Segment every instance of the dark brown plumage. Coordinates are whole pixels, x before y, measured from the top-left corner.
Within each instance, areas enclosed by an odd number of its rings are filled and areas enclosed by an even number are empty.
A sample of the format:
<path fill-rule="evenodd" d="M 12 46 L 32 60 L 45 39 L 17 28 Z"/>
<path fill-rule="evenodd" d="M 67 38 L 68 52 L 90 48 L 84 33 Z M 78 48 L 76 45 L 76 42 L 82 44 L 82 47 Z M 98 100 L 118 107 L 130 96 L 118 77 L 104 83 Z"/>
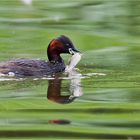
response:
<path fill-rule="evenodd" d="M 24 58 L 15 59 L 10 61 L 5 62 L 1 62 L 0 65 L 0 73 L 3 74 L 8 75 L 9 73 L 13 73 L 15 77 L 33 76 L 42 76 L 51 75 L 59 72 L 63 72 L 65 69 L 65 64 L 63 60 L 60 55 L 62 53 L 74 54 L 71 52 L 78 52 L 75 48 L 74 46 L 68 37 L 64 36 L 61 36 L 57 38 L 52 40 L 49 45 L 47 51 L 49 61 L 47 62 L 43 60 L 36 60 Z"/>

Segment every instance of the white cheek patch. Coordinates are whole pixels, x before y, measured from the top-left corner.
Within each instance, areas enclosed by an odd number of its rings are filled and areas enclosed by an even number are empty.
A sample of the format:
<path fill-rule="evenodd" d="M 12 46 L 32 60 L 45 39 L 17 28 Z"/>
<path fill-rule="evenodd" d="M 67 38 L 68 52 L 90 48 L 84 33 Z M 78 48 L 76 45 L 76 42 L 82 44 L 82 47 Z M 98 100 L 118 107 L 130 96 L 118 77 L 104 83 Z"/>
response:
<path fill-rule="evenodd" d="M 75 69 L 75 67 L 81 59 L 81 55 L 82 56 L 80 53 L 76 53 L 73 55 L 72 56 L 70 60 L 69 64 L 66 68 L 65 70 L 66 72 L 70 72 L 74 67 Z"/>

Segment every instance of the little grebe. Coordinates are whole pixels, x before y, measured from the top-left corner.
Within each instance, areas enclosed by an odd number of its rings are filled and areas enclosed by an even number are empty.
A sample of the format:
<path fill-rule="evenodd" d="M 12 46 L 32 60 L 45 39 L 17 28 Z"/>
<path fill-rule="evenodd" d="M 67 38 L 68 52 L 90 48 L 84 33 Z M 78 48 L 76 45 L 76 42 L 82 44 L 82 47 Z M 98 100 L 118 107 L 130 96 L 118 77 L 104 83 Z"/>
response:
<path fill-rule="evenodd" d="M 59 72 L 63 72 L 64 71 L 66 67 L 64 62 L 60 55 L 62 53 L 67 53 L 73 55 L 76 53 L 74 52 L 79 52 L 74 46 L 70 39 L 67 37 L 63 35 L 53 40 L 52 40 L 48 46 L 47 52 L 49 61 L 47 62 L 43 60 L 37 60 L 22 58 L 17 59 L 5 62 L 1 62 L 0 65 L 0 73 L 5 75 L 9 75 L 11 74 L 14 76 L 18 77 L 33 76 L 42 76 L 51 75 Z"/>

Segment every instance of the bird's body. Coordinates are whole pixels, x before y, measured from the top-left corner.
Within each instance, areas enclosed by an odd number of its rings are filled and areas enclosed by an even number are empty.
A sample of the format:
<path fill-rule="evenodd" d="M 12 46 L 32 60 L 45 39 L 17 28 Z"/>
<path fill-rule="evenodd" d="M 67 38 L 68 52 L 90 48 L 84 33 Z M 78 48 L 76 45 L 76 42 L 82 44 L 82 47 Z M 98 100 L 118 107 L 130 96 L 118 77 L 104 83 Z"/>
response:
<path fill-rule="evenodd" d="M 18 77 L 35 76 L 45 76 L 54 74 L 59 72 L 63 72 L 65 70 L 65 66 L 66 67 L 64 62 L 60 55 L 62 53 L 66 53 L 74 55 L 75 53 L 80 51 L 76 50 L 74 46 L 68 37 L 62 35 L 62 36 L 52 40 L 48 46 L 47 52 L 49 60 L 47 62 L 43 60 L 35 60 L 31 59 L 23 58 L 16 59 L 0 63 L 0 74 L 5 75 L 10 75 Z"/>
<path fill-rule="evenodd" d="M 65 69 L 65 65 L 63 61 L 58 63 L 59 62 L 54 63 L 49 61 L 47 62 L 43 60 L 36 60 L 24 58 L 18 58 L 20 59 L 16 59 L 9 61 L 0 63 L 0 73 L 7 75 L 11 75 L 9 74 L 12 73 L 12 75 L 17 77 L 32 76 L 42 76 L 51 75 L 59 72 L 63 72 Z"/>

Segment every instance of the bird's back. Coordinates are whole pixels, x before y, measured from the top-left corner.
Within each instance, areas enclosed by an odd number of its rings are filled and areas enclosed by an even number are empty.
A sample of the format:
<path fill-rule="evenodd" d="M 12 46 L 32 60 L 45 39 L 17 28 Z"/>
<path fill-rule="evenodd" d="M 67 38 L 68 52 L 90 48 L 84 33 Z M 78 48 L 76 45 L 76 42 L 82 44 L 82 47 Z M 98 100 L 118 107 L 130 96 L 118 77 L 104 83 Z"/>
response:
<path fill-rule="evenodd" d="M 37 60 L 21 58 L 19 59 L 17 59 L 5 62 L 0 63 L 0 73 L 2 74 L 6 74 L 6 75 L 12 72 L 15 76 L 21 77 L 28 76 L 43 76 L 50 75 L 55 73 L 62 72 L 65 70 L 65 66 L 64 62 L 60 62 L 52 63 L 49 61 L 48 62 L 41 60 Z"/>

